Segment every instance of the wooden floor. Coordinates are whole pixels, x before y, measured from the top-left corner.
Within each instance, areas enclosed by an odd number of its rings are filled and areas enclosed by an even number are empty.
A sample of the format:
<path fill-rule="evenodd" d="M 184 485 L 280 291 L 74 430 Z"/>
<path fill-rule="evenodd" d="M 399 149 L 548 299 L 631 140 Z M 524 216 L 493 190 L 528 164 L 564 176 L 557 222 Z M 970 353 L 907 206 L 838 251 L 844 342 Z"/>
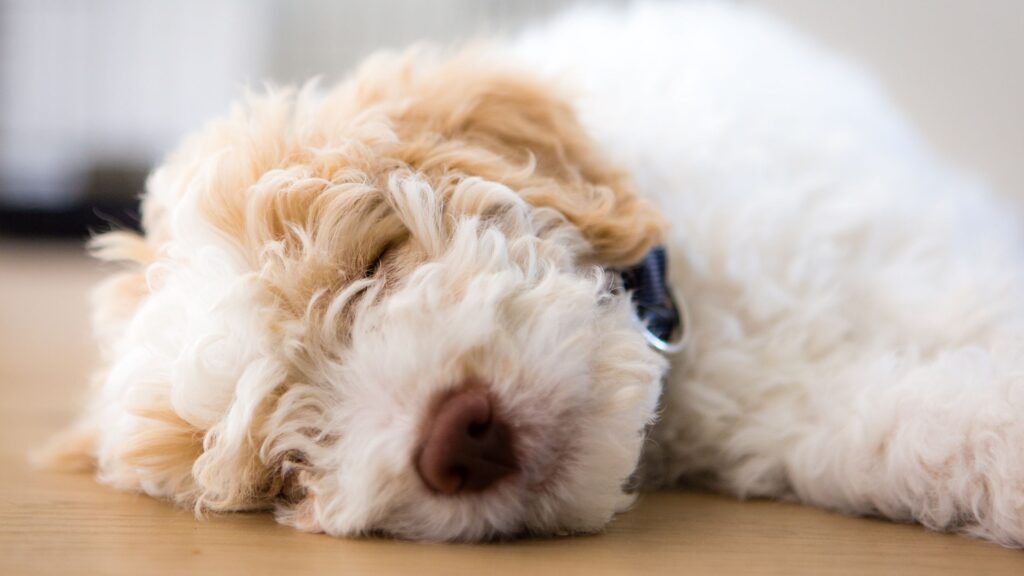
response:
<path fill-rule="evenodd" d="M 43 574 L 318 574 L 554 574 L 788 574 L 1024 574 L 1024 553 L 960 537 L 929 533 L 919 527 L 845 517 L 797 506 L 767 502 L 737 502 L 717 496 L 684 492 L 648 495 L 600 536 L 481 545 L 429 545 L 379 540 L 352 541 L 302 533 L 277 525 L 265 514 L 228 515 L 197 520 L 189 513 L 139 495 L 118 493 L 97 484 L 89 476 L 42 473 L 28 467 L 27 453 L 70 419 L 83 396 L 84 383 L 94 355 L 88 334 L 85 293 L 101 272 L 73 246 L 0 243 L 0 575 Z"/>

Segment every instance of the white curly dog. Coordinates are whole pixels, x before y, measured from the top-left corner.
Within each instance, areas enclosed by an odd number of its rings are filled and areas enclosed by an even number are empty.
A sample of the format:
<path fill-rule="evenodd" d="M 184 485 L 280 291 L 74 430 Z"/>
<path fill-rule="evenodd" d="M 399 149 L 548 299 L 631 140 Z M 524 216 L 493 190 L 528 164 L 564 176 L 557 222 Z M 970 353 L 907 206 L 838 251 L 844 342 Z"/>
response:
<path fill-rule="evenodd" d="M 95 465 L 101 481 L 205 511 L 273 508 L 282 523 L 335 535 L 387 534 L 412 539 L 454 540 L 597 531 L 635 499 L 633 487 L 696 483 L 736 496 L 790 499 L 852 514 L 878 515 L 1018 546 L 1024 544 L 1024 268 L 1019 224 L 986 190 L 937 160 L 864 74 L 802 40 L 772 19 L 743 7 L 700 3 L 573 11 L 503 47 L 444 55 L 426 50 L 374 57 L 339 87 L 254 95 L 191 138 L 151 176 L 144 202 L 144 235 L 110 232 L 94 241 L 99 257 L 129 264 L 96 291 L 94 320 L 105 358 L 92 405 L 49 455 L 55 463 Z M 671 287 L 690 308 L 685 319 L 662 283 L 656 246 L 666 246 Z M 663 354 L 650 345 L 681 337 L 689 338 L 682 354 Z"/>

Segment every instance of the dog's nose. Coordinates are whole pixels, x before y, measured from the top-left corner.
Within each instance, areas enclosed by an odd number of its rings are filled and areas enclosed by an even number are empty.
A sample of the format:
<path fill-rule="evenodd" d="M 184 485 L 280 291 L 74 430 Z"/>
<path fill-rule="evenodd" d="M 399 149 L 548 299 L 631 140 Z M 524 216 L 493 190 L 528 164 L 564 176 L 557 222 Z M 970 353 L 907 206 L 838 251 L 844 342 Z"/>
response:
<path fill-rule="evenodd" d="M 492 400 L 485 392 L 478 390 L 465 390 L 453 394 L 443 399 L 435 409 L 425 427 L 423 441 L 415 462 L 416 469 L 423 482 L 435 492 L 448 495 L 483 491 L 516 470 L 516 464 L 511 429 L 495 413 Z"/>

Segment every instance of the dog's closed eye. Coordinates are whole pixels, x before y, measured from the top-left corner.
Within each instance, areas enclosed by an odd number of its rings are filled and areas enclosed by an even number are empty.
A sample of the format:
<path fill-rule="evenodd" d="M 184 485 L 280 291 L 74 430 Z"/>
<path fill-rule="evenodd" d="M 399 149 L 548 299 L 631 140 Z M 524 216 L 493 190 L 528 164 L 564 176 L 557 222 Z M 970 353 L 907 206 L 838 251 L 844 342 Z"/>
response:
<path fill-rule="evenodd" d="M 377 257 L 372 261 L 369 264 L 365 269 L 363 273 L 363 278 L 370 278 L 375 276 L 380 267 L 381 261 L 381 257 Z"/>
<path fill-rule="evenodd" d="M 378 252 L 377 256 L 370 260 L 363 273 L 363 278 L 371 278 L 376 276 L 381 267 L 382 262 L 387 255 L 391 248 L 391 246 L 387 245 Z"/>

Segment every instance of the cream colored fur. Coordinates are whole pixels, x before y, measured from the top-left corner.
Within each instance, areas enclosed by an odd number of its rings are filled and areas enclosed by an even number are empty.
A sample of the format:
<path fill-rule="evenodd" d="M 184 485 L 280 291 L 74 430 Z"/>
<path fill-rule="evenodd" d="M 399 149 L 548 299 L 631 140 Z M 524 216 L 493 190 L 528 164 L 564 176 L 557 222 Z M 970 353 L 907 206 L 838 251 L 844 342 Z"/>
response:
<path fill-rule="evenodd" d="M 342 536 L 378 533 L 433 540 L 596 531 L 633 500 L 623 486 L 639 471 L 651 487 L 694 481 L 735 495 L 788 498 L 855 514 L 874 514 L 982 536 L 1007 545 L 1024 545 L 1024 279 L 1018 223 L 981 188 L 932 157 L 867 78 L 754 11 L 715 4 L 646 4 L 625 11 L 579 10 L 527 35 L 504 51 L 445 57 L 420 52 L 374 58 L 338 88 L 253 96 L 188 140 L 150 179 L 144 205 L 145 238 L 118 232 L 95 240 L 98 256 L 130 263 L 96 292 L 96 329 L 106 358 L 92 406 L 62 446 L 95 458 L 102 481 L 205 511 L 275 508 L 281 522 Z M 469 379 L 485 383 L 515 430 L 522 472 L 483 494 L 452 498 L 433 494 L 419 482 L 411 463 L 431 399 Z M 635 262 L 658 242 L 668 242 L 673 278 L 693 313 L 692 347 L 671 364 L 647 348 L 609 269 Z M 664 406 L 638 471 L 645 428 L 653 421 L 661 388 Z"/>

